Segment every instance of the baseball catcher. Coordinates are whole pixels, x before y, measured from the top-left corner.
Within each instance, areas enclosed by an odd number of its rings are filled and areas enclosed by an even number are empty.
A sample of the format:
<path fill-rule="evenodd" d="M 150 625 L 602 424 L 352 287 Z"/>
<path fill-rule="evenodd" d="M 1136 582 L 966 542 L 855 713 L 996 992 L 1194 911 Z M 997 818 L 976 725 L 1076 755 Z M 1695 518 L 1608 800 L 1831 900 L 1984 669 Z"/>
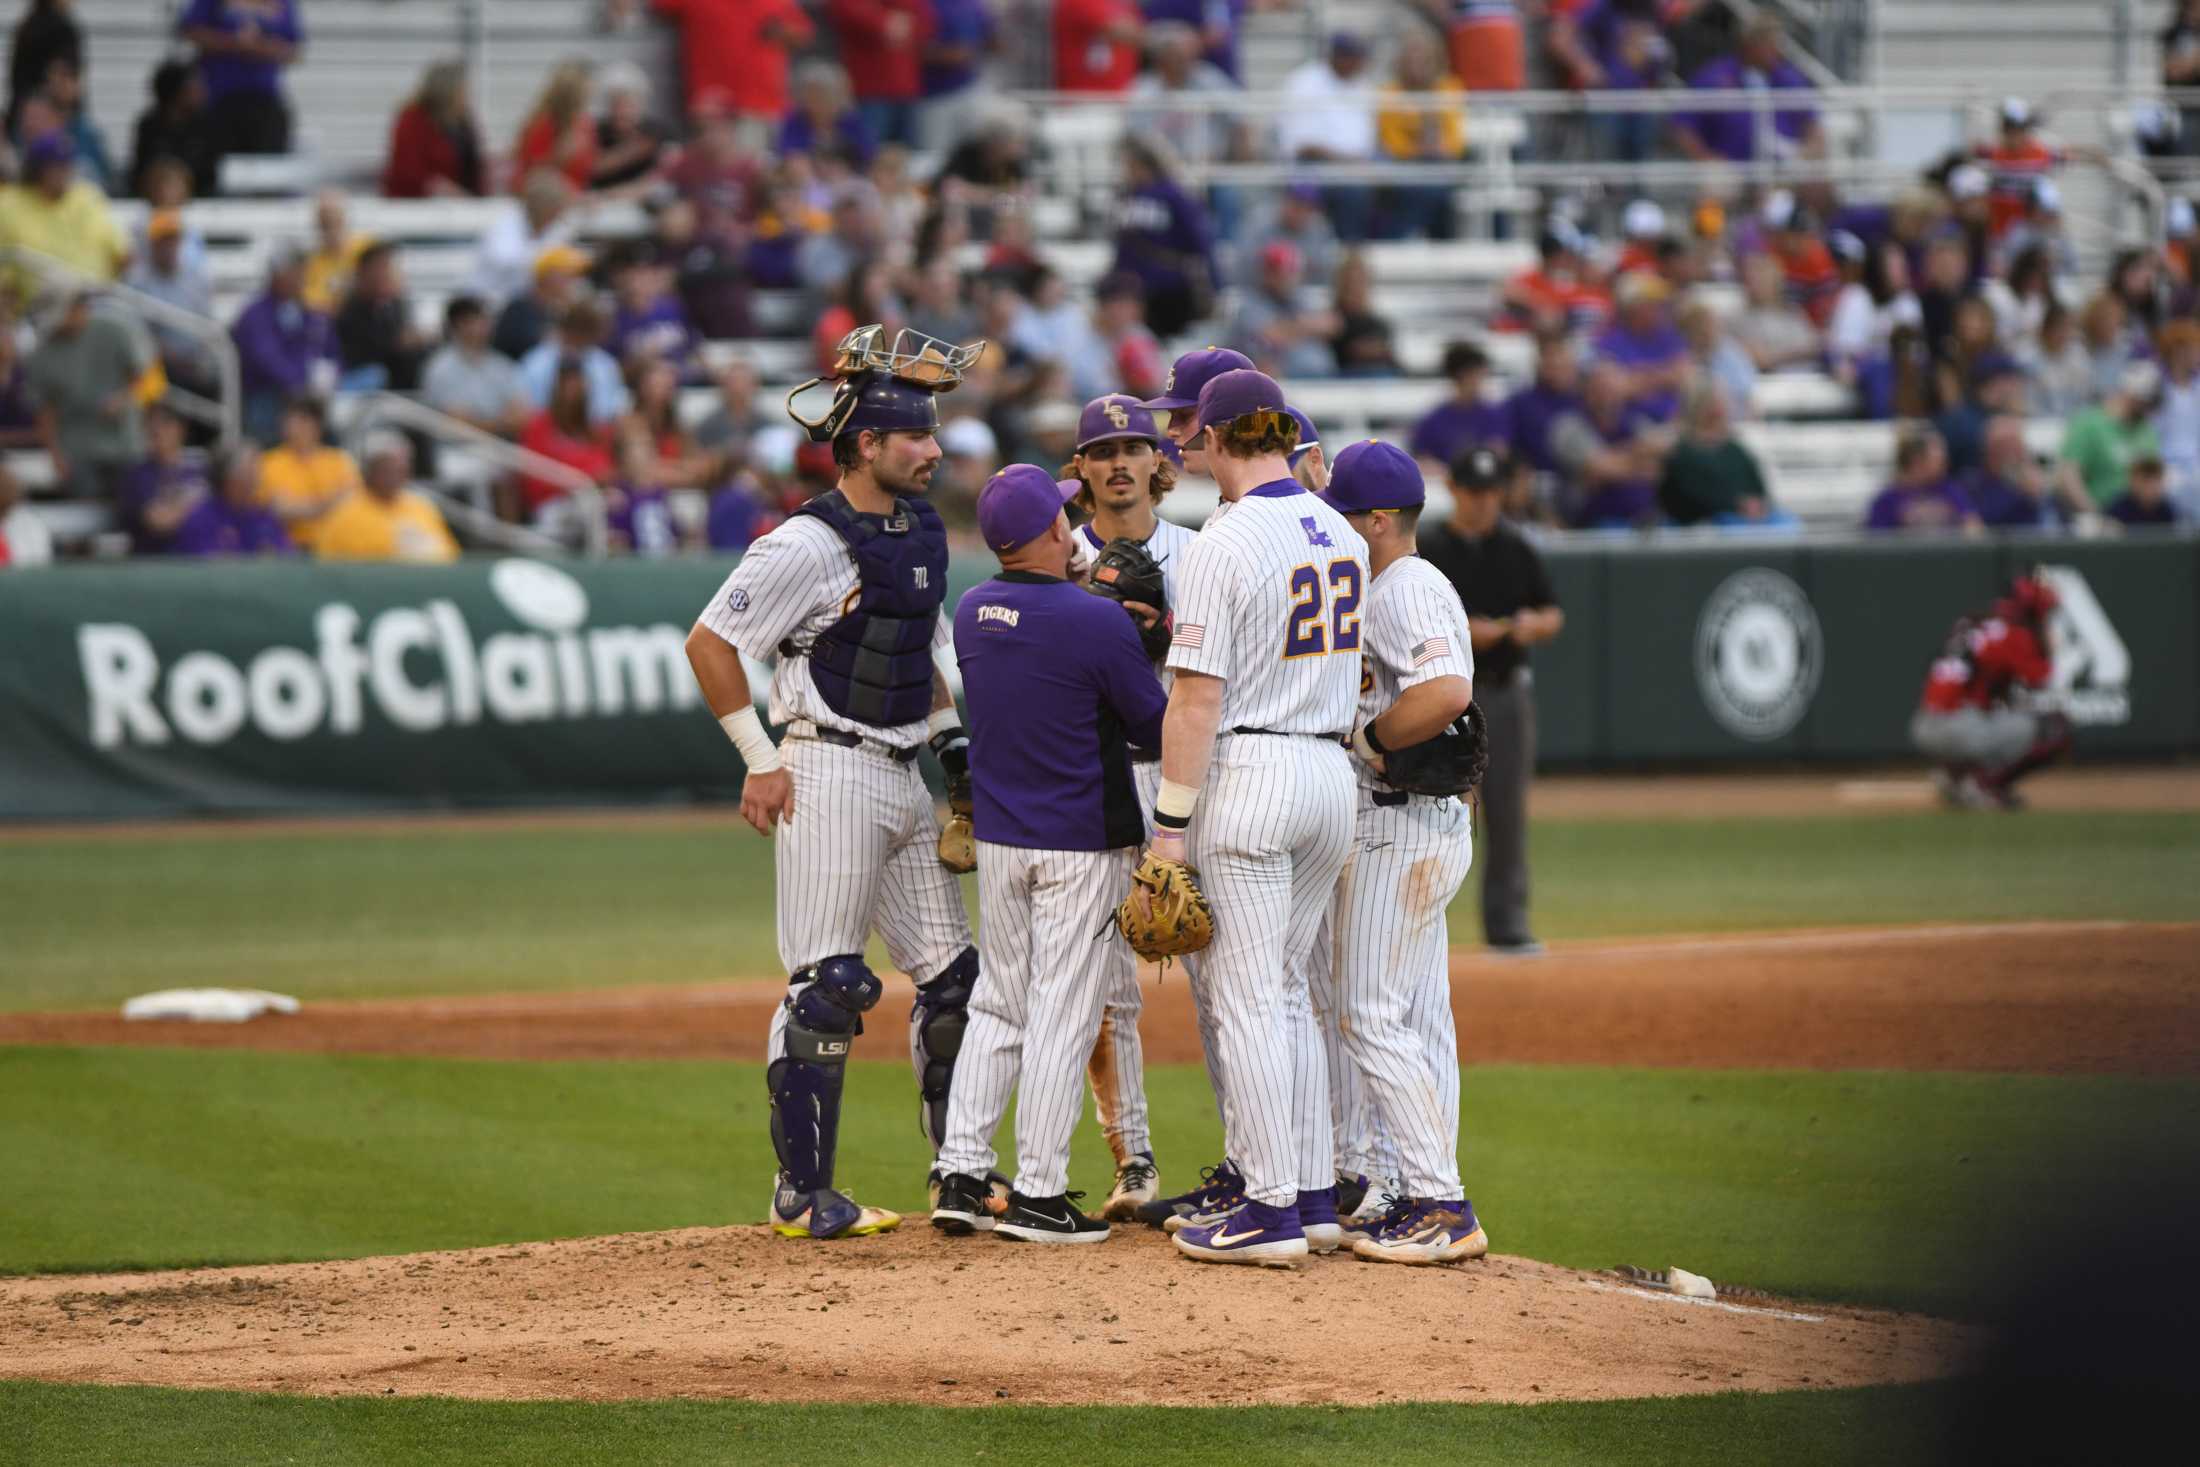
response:
<path fill-rule="evenodd" d="M 1952 808 L 2023 808 L 2017 781 L 2068 753 L 2074 741 L 2065 715 L 2039 708 L 2035 696 L 2052 675 L 2048 621 L 2059 605 L 2057 594 L 2038 569 L 2020 574 L 1986 617 L 1959 619 L 1930 669 L 1911 731 L 1914 744 L 1937 763 L 1936 782 L 1944 802 Z"/>

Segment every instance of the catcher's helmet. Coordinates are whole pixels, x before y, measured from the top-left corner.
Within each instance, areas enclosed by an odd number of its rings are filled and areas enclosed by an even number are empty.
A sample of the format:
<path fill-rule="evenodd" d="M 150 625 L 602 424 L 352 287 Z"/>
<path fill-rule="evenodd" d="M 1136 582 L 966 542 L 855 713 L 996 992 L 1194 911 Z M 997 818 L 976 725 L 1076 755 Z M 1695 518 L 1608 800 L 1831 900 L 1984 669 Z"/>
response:
<path fill-rule="evenodd" d="M 935 394 L 953 390 L 986 344 L 981 341 L 955 347 L 918 332 L 900 330 L 889 345 L 881 325 L 870 325 L 851 332 L 839 343 L 829 378 L 813 378 L 794 389 L 787 399 L 788 412 L 815 443 L 828 443 L 841 436 L 862 431 L 933 431 L 939 424 Z M 795 398 L 830 379 L 834 383 L 832 403 L 819 418 L 807 418 L 794 407 Z"/>
<path fill-rule="evenodd" d="M 2040 622 L 2060 606 L 2059 596 L 2040 568 L 2035 567 L 2019 574 L 2012 582 L 2006 595 L 1996 603 L 1996 614 L 2006 621 Z"/>

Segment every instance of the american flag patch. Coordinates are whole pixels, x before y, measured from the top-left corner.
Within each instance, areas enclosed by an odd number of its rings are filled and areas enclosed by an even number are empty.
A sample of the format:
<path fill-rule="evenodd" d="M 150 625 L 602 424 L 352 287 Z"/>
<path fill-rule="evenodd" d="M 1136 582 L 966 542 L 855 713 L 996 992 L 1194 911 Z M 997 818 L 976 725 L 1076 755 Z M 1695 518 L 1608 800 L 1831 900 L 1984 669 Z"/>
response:
<path fill-rule="evenodd" d="M 1174 642 L 1176 646 L 1194 649 L 1200 648 L 1203 644 L 1204 624 L 1187 624 L 1177 625 L 1174 632 Z"/>
<path fill-rule="evenodd" d="M 1412 666 L 1417 669 L 1432 661 L 1449 655 L 1449 647 L 1448 638 L 1434 637 L 1423 641 L 1413 648 Z"/>

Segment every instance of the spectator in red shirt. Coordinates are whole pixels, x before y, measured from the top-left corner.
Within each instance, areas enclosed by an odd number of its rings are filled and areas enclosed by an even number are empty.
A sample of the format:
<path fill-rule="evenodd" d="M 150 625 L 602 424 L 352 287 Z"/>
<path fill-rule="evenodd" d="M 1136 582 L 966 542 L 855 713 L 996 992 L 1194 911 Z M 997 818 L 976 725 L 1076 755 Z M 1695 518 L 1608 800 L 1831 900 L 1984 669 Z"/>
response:
<path fill-rule="evenodd" d="M 840 43 L 839 51 L 859 112 L 877 142 L 917 147 L 916 105 L 922 94 L 922 55 L 937 24 L 930 0 L 827 0 L 824 17 Z"/>
<path fill-rule="evenodd" d="M 585 64 L 567 61 L 554 69 L 540 97 L 519 132 L 514 155 L 514 178 L 525 179 L 539 167 L 547 167 L 563 175 L 577 191 L 585 191 L 591 186 L 596 165 L 597 141 L 594 121 L 588 110 L 590 79 Z"/>
<path fill-rule="evenodd" d="M 389 198 L 406 198 L 482 196 L 487 190 L 478 130 L 469 98 L 465 64 L 451 59 L 430 65 L 415 95 L 397 115 L 393 127 L 381 191 Z"/>
<path fill-rule="evenodd" d="M 1055 87 L 1062 91 L 1121 93 L 1128 89 L 1138 70 L 1143 20 L 1140 10 L 1128 0 L 1055 0 L 1054 15 L 1055 59 Z"/>
<path fill-rule="evenodd" d="M 751 120 L 774 124 L 789 111 L 789 53 L 813 40 L 815 28 L 796 0 L 653 0 L 654 10 L 681 25 L 681 46 L 688 112 L 717 108 Z"/>
<path fill-rule="evenodd" d="M 591 419 L 588 378 L 579 358 L 571 356 L 558 365 L 548 405 L 528 422 L 519 440 L 522 447 L 583 474 L 600 483 L 610 476 L 613 466 L 607 428 L 597 426 Z M 569 491 L 565 483 L 523 475 L 517 484 L 526 519 L 537 519 L 544 507 L 565 497 Z"/>

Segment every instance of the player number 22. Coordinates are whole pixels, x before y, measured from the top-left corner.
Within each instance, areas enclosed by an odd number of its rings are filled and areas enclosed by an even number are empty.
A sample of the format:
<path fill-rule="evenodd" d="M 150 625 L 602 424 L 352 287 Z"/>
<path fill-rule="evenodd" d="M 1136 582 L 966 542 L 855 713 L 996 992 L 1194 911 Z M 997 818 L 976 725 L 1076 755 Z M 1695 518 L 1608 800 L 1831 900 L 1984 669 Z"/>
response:
<path fill-rule="evenodd" d="M 1361 567 L 1349 558 L 1330 561 L 1325 574 L 1313 564 L 1294 569 L 1289 583 L 1293 602 L 1288 616 L 1283 655 L 1285 659 L 1359 650 L 1360 643 Z"/>

